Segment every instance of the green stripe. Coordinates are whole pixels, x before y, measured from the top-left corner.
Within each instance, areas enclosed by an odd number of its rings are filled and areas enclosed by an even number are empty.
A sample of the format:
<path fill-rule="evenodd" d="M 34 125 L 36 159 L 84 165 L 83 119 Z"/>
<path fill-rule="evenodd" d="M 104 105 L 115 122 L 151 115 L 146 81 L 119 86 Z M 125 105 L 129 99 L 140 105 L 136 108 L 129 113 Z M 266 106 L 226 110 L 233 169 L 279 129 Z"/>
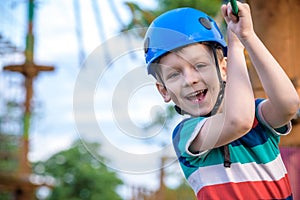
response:
<path fill-rule="evenodd" d="M 272 138 L 269 138 L 267 142 L 261 145 L 256 146 L 252 148 L 247 148 L 243 146 L 233 146 L 229 145 L 230 151 L 230 156 L 232 163 L 239 163 L 243 164 L 250 163 L 265 164 L 270 162 L 276 159 L 279 153 L 280 155 L 279 149 L 275 146 Z M 223 164 L 224 160 L 224 156 L 221 148 L 217 148 L 210 151 L 206 156 L 202 157 L 192 157 L 185 154 L 187 161 L 192 165 L 198 168 L 191 168 L 187 167 L 180 163 L 186 177 L 188 177 L 200 167 L 204 167 L 216 165 Z"/>
<path fill-rule="evenodd" d="M 255 162 L 258 164 L 265 164 L 270 162 L 274 160 L 278 155 L 280 153 L 279 150 L 274 143 L 274 139 L 270 138 L 264 144 L 256 146 L 252 148 L 245 147 L 241 145 L 232 147 L 234 146 L 229 145 L 230 152 L 230 156 L 232 163 L 236 163 L 238 162 L 243 164 L 248 163 Z M 217 148 L 210 151 L 207 155 L 202 158 L 197 157 L 193 157 L 186 155 L 188 160 L 191 165 L 201 167 L 223 164 L 224 160 L 224 156 L 222 151 L 221 148 Z"/>
<path fill-rule="evenodd" d="M 263 144 L 250 148 L 247 148 L 243 146 L 237 146 L 231 147 L 230 155 L 233 163 L 238 162 L 242 163 L 246 163 L 255 162 L 259 164 L 265 164 L 274 160 L 280 153 L 278 148 L 277 147 L 276 139 L 272 138 L 269 137 L 267 141 Z"/>
<path fill-rule="evenodd" d="M 180 164 L 184 172 L 186 178 L 187 178 L 200 167 L 210 166 L 212 165 L 216 165 L 220 164 L 224 162 L 224 158 L 221 148 L 217 148 L 210 151 L 209 153 L 202 157 L 192 157 L 189 155 L 187 155 L 185 154 L 187 161 L 193 166 L 198 166 L 195 168 L 190 168 L 186 166 L 181 163 Z"/>

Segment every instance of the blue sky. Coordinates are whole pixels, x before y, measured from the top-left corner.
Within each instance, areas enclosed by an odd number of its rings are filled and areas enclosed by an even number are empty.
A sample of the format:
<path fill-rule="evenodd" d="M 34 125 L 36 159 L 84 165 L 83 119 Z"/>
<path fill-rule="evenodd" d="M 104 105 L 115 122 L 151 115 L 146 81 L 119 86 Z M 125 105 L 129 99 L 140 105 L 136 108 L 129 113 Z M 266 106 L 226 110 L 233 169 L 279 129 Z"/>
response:
<path fill-rule="evenodd" d="M 87 1 L 80 1 L 82 32 L 85 56 L 85 61 L 79 64 L 78 51 L 78 44 L 75 32 L 76 28 L 74 17 L 73 1 L 65 0 L 58 1 L 50 0 L 48 1 L 40 1 L 36 10 L 34 27 L 35 37 L 35 62 L 39 64 L 56 66 L 54 72 L 41 73 L 35 81 L 35 93 L 34 100 L 38 117 L 34 118 L 30 133 L 30 150 L 29 157 L 31 161 L 43 160 L 61 150 L 66 149 L 79 137 L 93 141 L 99 141 L 102 145 L 101 153 L 111 160 L 107 165 L 118 172 L 121 177 L 130 184 L 144 185 L 155 188 L 159 182 L 157 172 L 162 154 L 173 155 L 170 143 L 170 136 L 160 128 L 146 132 L 142 129 L 143 125 L 150 122 L 155 110 L 164 110 L 164 102 L 154 88 L 154 80 L 143 72 L 144 64 L 142 46 L 142 40 L 135 37 L 131 37 L 128 47 L 128 38 L 119 34 L 120 26 L 109 6 L 108 1 L 99 1 L 105 38 L 100 38 L 91 3 Z M 26 6 L 25 2 L 17 3 L 11 1 L 1 7 L 7 11 L 0 22 L 5 25 L 1 31 L 20 48 L 24 48 L 24 41 L 26 29 L 26 20 L 24 20 Z M 130 13 L 123 0 L 115 0 L 120 17 L 125 24 L 130 18 Z M 5 73 L 0 71 L 0 91 L 9 95 L 13 92 L 4 92 L 8 82 L 18 75 Z M 0 57 L 0 66 L 15 62 L 22 62 L 23 57 L 17 54 Z M 139 4 L 149 8 L 155 7 L 155 1 L 141 0 Z M 106 45 L 110 45 L 109 50 L 110 57 L 108 61 L 104 57 L 107 49 Z M 22 96 L 22 91 L 17 87 L 8 85 L 17 91 L 18 96 Z M 163 146 L 156 141 L 166 140 Z M 175 159 L 170 159 L 168 166 L 173 164 Z M 145 179 L 150 180 L 145 183 Z M 16 81 L 21 84 L 20 80 Z"/>

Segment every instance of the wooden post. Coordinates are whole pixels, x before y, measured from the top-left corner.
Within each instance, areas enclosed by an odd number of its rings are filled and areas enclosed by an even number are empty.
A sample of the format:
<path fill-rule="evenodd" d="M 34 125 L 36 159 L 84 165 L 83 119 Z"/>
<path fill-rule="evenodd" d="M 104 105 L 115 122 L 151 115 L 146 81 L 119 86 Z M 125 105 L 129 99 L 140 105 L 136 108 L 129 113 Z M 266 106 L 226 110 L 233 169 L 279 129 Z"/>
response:
<path fill-rule="evenodd" d="M 247 0 L 251 8 L 255 31 L 260 38 L 275 58 L 281 65 L 290 78 L 294 82 L 300 96 L 300 87 L 299 83 L 300 79 L 300 61 L 299 57 L 300 55 L 299 51 L 300 41 L 300 26 L 299 22 L 300 16 L 300 0 L 270 0 L 266 1 L 258 0 Z M 286 146 L 300 146 L 300 123 L 294 125 L 293 132 L 287 136 L 281 138 L 281 145 Z M 265 96 L 257 76 L 250 64 L 249 71 L 256 97 L 265 97 Z M 284 91 L 281 92 L 284 96 Z"/>
<path fill-rule="evenodd" d="M 29 0 L 28 5 L 28 26 L 26 40 L 26 48 L 24 53 L 25 57 L 25 63 L 20 65 L 13 65 L 5 66 L 4 70 L 21 73 L 25 77 L 24 84 L 24 88 L 26 92 L 25 100 L 24 104 L 23 125 L 23 134 L 21 138 L 21 144 L 19 152 L 19 167 L 17 173 L 13 176 L 17 176 L 17 180 L 9 182 L 14 189 L 15 200 L 27 200 L 34 199 L 34 191 L 36 186 L 29 181 L 29 177 L 31 173 L 31 168 L 29 163 L 27 157 L 29 150 L 29 137 L 31 118 L 31 102 L 33 95 L 33 83 L 34 79 L 38 76 L 39 72 L 44 71 L 53 71 L 55 67 L 51 66 L 47 66 L 37 65 L 34 62 L 34 39 L 33 30 L 34 8 L 34 0 Z M 1 185 L 1 179 L 0 182 Z"/>

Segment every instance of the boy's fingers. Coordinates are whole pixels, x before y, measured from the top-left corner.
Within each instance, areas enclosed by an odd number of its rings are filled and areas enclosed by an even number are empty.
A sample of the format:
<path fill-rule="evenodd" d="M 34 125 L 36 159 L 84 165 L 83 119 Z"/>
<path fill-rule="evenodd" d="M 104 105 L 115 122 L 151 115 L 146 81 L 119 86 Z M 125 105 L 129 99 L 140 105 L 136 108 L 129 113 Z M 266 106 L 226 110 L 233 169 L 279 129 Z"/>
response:
<path fill-rule="evenodd" d="M 226 4 L 222 4 L 221 7 L 221 12 L 224 13 L 225 8 L 226 10 L 227 5 Z"/>
<path fill-rule="evenodd" d="M 232 8 L 230 2 L 227 4 L 227 11 L 228 15 L 232 14 Z"/>
<path fill-rule="evenodd" d="M 238 21 L 238 17 L 237 16 L 233 14 L 233 11 L 232 13 L 231 11 L 230 16 L 229 18 L 235 23 L 239 22 Z"/>
<path fill-rule="evenodd" d="M 227 6 L 225 4 L 221 6 L 221 12 L 224 18 L 225 17 L 227 16 L 227 12 L 226 12 L 227 10 Z"/>
<path fill-rule="evenodd" d="M 229 2 L 226 6 L 227 20 L 226 22 L 230 21 L 229 20 L 235 23 L 239 22 L 238 21 L 238 17 L 237 16 L 233 14 L 233 11 L 230 3 Z"/>
<path fill-rule="evenodd" d="M 228 23 L 228 19 L 229 21 L 228 16 L 227 9 L 227 5 L 222 5 L 221 10 L 223 16 L 226 22 L 227 23 Z"/>

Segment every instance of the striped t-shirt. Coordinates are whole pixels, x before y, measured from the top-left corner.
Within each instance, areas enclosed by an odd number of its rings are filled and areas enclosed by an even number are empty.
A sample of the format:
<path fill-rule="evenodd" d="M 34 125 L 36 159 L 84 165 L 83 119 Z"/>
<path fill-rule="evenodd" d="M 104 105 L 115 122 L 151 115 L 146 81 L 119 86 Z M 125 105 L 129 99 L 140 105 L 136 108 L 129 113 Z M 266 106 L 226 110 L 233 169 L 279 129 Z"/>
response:
<path fill-rule="evenodd" d="M 188 182 L 193 189 L 198 199 L 212 200 L 225 199 L 292 199 L 292 193 L 286 169 L 281 158 L 278 146 L 280 135 L 289 134 L 291 127 L 291 123 L 279 129 L 272 129 L 264 120 L 261 113 L 261 106 L 264 99 L 257 99 L 255 102 L 256 107 L 255 118 L 252 129 L 245 135 L 229 144 L 230 158 L 232 163 L 230 168 L 225 168 L 223 164 L 224 162 L 224 155 L 222 147 L 216 148 L 197 154 L 191 153 L 188 149 L 191 143 L 198 133 L 207 118 L 201 117 L 189 118 L 184 120 L 178 124 L 173 133 L 173 144 L 181 167 Z"/>

